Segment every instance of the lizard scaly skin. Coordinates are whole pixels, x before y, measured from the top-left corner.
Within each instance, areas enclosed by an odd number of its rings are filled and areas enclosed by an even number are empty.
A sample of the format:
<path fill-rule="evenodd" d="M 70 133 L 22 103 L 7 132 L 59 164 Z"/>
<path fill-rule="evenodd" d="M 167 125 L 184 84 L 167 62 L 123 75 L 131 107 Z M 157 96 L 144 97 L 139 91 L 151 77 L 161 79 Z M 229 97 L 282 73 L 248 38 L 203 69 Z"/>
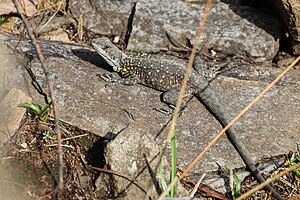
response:
<path fill-rule="evenodd" d="M 162 59 L 152 58 L 143 54 L 139 54 L 134 57 L 128 56 L 122 52 L 106 37 L 95 39 L 92 42 L 93 47 L 106 62 L 113 67 L 114 71 L 118 72 L 121 78 L 110 75 L 101 75 L 101 78 L 107 81 L 112 82 L 119 83 L 127 85 L 140 84 L 165 92 L 162 99 L 167 103 L 175 105 L 177 98 L 177 93 L 183 79 L 185 71 L 184 64 L 173 61 L 169 61 Z M 204 71 L 192 69 L 192 71 L 188 81 L 187 90 L 189 94 L 194 94 L 212 113 L 217 120 L 225 127 L 230 121 L 221 102 L 210 85 L 207 77 L 212 78 L 216 77 L 216 72 L 204 70 Z M 228 138 L 235 148 L 245 163 L 251 173 L 260 183 L 266 181 L 259 172 L 251 158 L 249 153 L 240 140 L 236 135 L 233 127 L 230 127 L 226 133 Z M 269 184 L 264 188 L 272 193 L 277 199 L 283 199 Z M 200 69 L 205 68 L 205 64 L 197 59 L 193 65 L 202 65 Z"/>

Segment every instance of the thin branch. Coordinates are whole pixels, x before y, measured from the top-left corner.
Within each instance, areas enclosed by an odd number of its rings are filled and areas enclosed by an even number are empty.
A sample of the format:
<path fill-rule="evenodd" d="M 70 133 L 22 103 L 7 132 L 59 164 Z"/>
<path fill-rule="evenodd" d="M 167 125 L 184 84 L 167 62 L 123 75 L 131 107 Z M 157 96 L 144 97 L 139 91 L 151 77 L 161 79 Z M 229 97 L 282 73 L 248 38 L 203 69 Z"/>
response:
<path fill-rule="evenodd" d="M 63 190 L 63 154 L 61 140 L 61 130 L 60 132 L 58 113 L 57 105 L 54 93 L 53 84 L 52 80 L 51 80 L 49 71 L 45 63 L 45 61 L 40 44 L 35 36 L 31 25 L 26 18 L 24 14 L 24 11 L 17 0 L 13 0 L 15 6 L 17 11 L 21 18 L 24 24 L 28 34 L 31 40 L 32 44 L 35 49 L 39 60 L 43 69 L 48 85 L 49 95 L 52 102 L 54 118 L 54 131 L 57 135 L 58 143 L 58 174 L 59 178 L 55 193 L 56 193 Z"/>
<path fill-rule="evenodd" d="M 96 170 L 102 172 L 109 174 L 113 174 L 126 179 L 132 183 L 139 188 L 142 192 L 146 193 L 147 189 L 147 187 L 146 187 L 141 183 L 136 180 L 136 179 L 129 176 L 123 173 L 113 170 L 106 169 L 102 168 L 94 167 L 95 166 L 86 165 L 87 168 Z"/>

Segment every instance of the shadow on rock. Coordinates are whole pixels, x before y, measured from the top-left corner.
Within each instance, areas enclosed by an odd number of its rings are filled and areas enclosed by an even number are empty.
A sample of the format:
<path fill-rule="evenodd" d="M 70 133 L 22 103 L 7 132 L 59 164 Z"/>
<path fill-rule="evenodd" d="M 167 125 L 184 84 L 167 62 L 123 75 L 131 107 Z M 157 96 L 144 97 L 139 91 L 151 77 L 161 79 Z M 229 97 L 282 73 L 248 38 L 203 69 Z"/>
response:
<path fill-rule="evenodd" d="M 104 168 L 106 164 L 104 153 L 104 151 L 108 143 L 115 138 L 116 135 L 113 133 L 108 133 L 103 137 L 102 137 L 96 141 L 93 145 L 86 153 L 86 158 L 88 165 L 95 167 L 102 168 Z M 101 173 L 97 173 L 97 178 L 100 174 Z"/>
<path fill-rule="evenodd" d="M 108 71 L 113 72 L 113 70 L 111 66 L 107 64 L 105 60 L 97 53 L 86 49 L 74 49 L 73 48 L 72 53 L 79 58 L 92 64 L 98 67 L 100 67 Z"/>

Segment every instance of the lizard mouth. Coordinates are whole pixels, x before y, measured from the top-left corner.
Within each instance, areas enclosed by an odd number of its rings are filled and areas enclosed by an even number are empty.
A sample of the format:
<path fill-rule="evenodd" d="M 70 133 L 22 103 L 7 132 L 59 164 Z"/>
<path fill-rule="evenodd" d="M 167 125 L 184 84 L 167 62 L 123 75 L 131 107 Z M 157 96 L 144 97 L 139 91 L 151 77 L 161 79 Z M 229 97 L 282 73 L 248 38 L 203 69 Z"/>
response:
<path fill-rule="evenodd" d="M 117 72 L 121 71 L 120 70 L 120 67 L 118 66 L 113 66 L 113 70 Z"/>

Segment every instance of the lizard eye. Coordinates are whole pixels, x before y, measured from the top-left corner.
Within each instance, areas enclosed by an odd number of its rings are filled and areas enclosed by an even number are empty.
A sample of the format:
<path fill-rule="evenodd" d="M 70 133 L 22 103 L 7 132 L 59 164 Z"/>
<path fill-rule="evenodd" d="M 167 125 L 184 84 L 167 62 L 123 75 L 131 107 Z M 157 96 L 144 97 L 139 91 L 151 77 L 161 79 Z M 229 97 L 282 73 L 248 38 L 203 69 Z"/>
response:
<path fill-rule="evenodd" d="M 103 47 L 103 51 L 104 49 L 105 51 L 110 48 L 109 47 L 109 45 L 108 47 L 107 45 Z"/>
<path fill-rule="evenodd" d="M 113 69 L 114 71 L 119 72 L 119 67 L 118 66 L 114 66 Z"/>

